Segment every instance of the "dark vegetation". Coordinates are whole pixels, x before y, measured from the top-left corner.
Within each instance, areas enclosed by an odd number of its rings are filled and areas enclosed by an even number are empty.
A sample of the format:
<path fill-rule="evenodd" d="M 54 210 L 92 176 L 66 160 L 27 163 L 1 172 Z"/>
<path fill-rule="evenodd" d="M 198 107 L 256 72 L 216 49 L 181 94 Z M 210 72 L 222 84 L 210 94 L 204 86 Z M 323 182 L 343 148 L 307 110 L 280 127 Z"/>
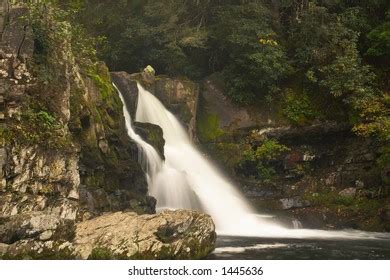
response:
<path fill-rule="evenodd" d="M 149 63 L 160 73 L 188 76 L 193 79 L 201 79 L 213 73 L 219 72 L 227 87 L 226 94 L 238 103 L 254 105 L 261 102 L 282 103 L 284 116 L 294 124 L 301 125 L 317 119 L 335 119 L 351 122 L 355 132 L 362 135 L 374 135 L 384 140 L 389 140 L 389 83 L 390 15 L 389 2 L 385 0 L 354 1 L 342 0 L 289 0 L 269 1 L 234 0 L 222 1 L 200 0 L 155 0 L 87 1 L 68 0 L 63 6 L 77 10 L 75 17 L 92 35 L 99 39 L 98 50 L 99 57 L 107 62 L 110 69 L 136 72 Z"/>

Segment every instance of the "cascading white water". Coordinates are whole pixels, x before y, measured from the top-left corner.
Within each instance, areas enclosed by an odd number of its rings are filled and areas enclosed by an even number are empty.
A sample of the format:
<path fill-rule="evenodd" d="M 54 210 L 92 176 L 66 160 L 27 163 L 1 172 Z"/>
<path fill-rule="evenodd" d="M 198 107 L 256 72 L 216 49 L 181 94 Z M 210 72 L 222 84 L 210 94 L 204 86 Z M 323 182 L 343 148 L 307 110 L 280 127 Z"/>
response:
<path fill-rule="evenodd" d="M 161 208 L 185 208 L 190 209 L 199 204 L 201 209 L 212 216 L 219 233 L 230 234 L 246 234 L 251 231 L 260 218 L 252 214 L 253 212 L 246 202 L 229 181 L 224 178 L 193 146 L 186 132 L 174 115 L 170 113 L 156 97 L 138 85 L 139 95 L 136 116 L 136 121 L 156 124 L 162 128 L 166 143 L 164 148 L 166 160 L 164 165 L 167 170 L 161 170 L 156 180 L 151 180 L 150 193 L 157 198 L 157 206 Z M 262 220 L 262 231 L 274 232 L 279 226 Z"/>
<path fill-rule="evenodd" d="M 186 132 L 174 115 L 167 110 L 157 98 L 138 84 L 139 91 L 136 117 L 136 121 L 155 124 L 162 128 L 165 141 L 165 161 L 163 161 L 155 149 L 133 131 L 130 115 L 124 104 L 124 112 L 128 134 L 139 146 L 141 163 L 146 169 L 149 191 L 152 196 L 157 197 L 157 208 L 184 209 L 200 209 L 211 215 L 216 225 L 216 229 L 219 234 L 230 235 L 273 237 L 310 238 L 371 238 L 382 237 L 386 235 L 352 231 L 331 231 L 298 229 L 292 230 L 272 222 L 260 215 L 256 215 L 249 205 L 230 182 L 219 173 L 216 169 L 192 144 Z M 122 94 L 118 90 L 121 100 L 125 104 Z"/>

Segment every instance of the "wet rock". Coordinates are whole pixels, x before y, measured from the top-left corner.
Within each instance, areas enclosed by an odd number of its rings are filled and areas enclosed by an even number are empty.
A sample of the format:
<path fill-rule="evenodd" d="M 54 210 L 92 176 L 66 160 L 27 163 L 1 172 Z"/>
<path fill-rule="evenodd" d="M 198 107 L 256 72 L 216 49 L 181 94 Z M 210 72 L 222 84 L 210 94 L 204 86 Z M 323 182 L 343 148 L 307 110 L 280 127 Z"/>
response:
<path fill-rule="evenodd" d="M 251 116 L 250 112 L 245 107 L 239 106 L 235 104 L 227 97 L 216 83 L 209 79 L 207 79 L 203 84 L 203 90 L 201 94 L 202 102 L 203 102 L 202 106 L 203 114 L 215 114 L 215 117 L 218 119 L 220 128 L 224 130 L 232 129 L 238 129 L 249 128 L 255 126 L 258 122 L 258 116 Z"/>
<path fill-rule="evenodd" d="M 113 211 L 119 211 L 129 209 L 131 209 L 137 213 L 141 214 L 146 213 L 155 213 L 155 209 L 156 201 L 153 197 L 147 196 L 141 196 L 137 195 L 134 191 L 122 189 L 109 192 L 101 188 L 87 187 L 82 185 L 79 192 L 80 196 L 80 205 L 84 211 L 88 211 L 92 215 L 97 215 L 108 210 Z"/>
<path fill-rule="evenodd" d="M 2 256 L 7 252 L 9 245 L 4 243 L 0 243 L 0 257 Z"/>
<path fill-rule="evenodd" d="M 0 225 L 0 242 L 10 244 L 23 239 L 38 238 L 41 240 L 47 240 L 51 238 L 56 230 L 60 228 L 64 229 L 64 225 L 68 226 L 68 223 L 58 215 L 42 212 L 30 212 L 32 213 L 15 215 L 8 218 Z"/>
<path fill-rule="evenodd" d="M 191 139 L 196 138 L 196 127 L 197 113 L 200 85 L 188 79 L 172 78 L 164 76 L 157 76 L 154 85 L 151 89 L 152 93 L 160 100 L 169 111 L 171 111 L 186 128 Z"/>
<path fill-rule="evenodd" d="M 204 257 L 214 249 L 216 237 L 214 225 L 211 219 L 208 215 L 194 211 L 184 210 L 176 211 L 165 211 L 159 214 L 151 215 L 143 215 L 139 216 L 133 213 L 125 213 L 119 212 L 111 214 L 106 214 L 91 220 L 86 221 L 78 224 L 74 241 L 75 252 L 80 258 L 85 259 L 89 258 L 96 259 L 131 259 L 135 258 L 152 259 L 198 259 Z"/>
<path fill-rule="evenodd" d="M 320 135 L 333 134 L 348 131 L 350 130 L 350 125 L 346 123 L 340 123 L 328 121 L 327 122 L 315 123 L 311 125 L 300 127 L 285 126 L 269 128 L 265 129 L 258 130 L 258 134 L 265 137 L 281 139 L 284 138 L 305 138 L 309 139 L 310 137 L 314 137 Z"/>
<path fill-rule="evenodd" d="M 7 153 L 5 148 L 0 148 L 0 191 L 2 191 L 5 186 L 6 182 L 5 183 L 4 172 L 4 168 L 6 164 L 7 160 Z"/>
<path fill-rule="evenodd" d="M 165 142 L 162 129 L 158 126 L 153 124 L 147 123 L 143 123 L 135 122 L 134 125 L 134 129 L 138 135 L 139 134 L 142 138 L 142 139 L 151 145 L 157 150 L 160 155 L 162 159 L 165 159 L 164 152 L 164 148 Z"/>
<path fill-rule="evenodd" d="M 340 196 L 352 198 L 356 196 L 357 189 L 355 188 L 346 188 L 339 192 L 339 194 Z"/>
<path fill-rule="evenodd" d="M 53 235 L 53 232 L 50 230 L 48 230 L 43 232 L 39 235 L 39 239 L 42 241 L 46 241 L 50 239 Z"/>
<path fill-rule="evenodd" d="M 155 79 L 155 72 L 154 68 L 150 65 L 149 65 L 142 71 L 141 75 L 145 83 L 149 84 L 149 85 L 154 83 Z"/>
<path fill-rule="evenodd" d="M 135 120 L 135 116 L 137 107 L 138 97 L 137 76 L 132 75 L 125 72 L 110 72 L 111 78 L 122 94 L 129 112 L 131 116 L 132 120 Z"/>
<path fill-rule="evenodd" d="M 199 93 L 199 84 L 187 79 L 173 78 L 165 76 L 157 76 L 153 79 L 148 79 L 149 82 L 145 82 L 144 73 L 139 73 L 129 74 L 125 72 L 112 72 L 111 75 L 112 79 L 119 89 L 124 97 L 128 109 L 133 120 L 135 119 L 136 107 L 137 106 L 138 94 L 137 82 L 141 83 L 143 87 L 144 87 L 157 97 L 185 126 L 191 138 L 196 137 L 196 126 L 197 112 Z"/>
<path fill-rule="evenodd" d="M 239 182 L 241 186 L 243 192 L 246 197 L 251 198 L 271 199 L 275 199 L 281 196 L 282 194 L 281 189 L 277 187 L 277 185 L 272 184 L 268 183 L 266 184 L 253 180 L 246 178 L 245 179 L 241 179 Z"/>
<path fill-rule="evenodd" d="M 49 152 L 34 146 L 28 147 L 14 147 L 11 151 L 12 156 L 10 160 L 7 172 L 7 176 L 11 178 L 8 181 L 8 187 L 16 192 L 22 193 L 29 192 L 35 194 L 48 192 L 61 194 L 63 197 L 67 197 L 69 193 L 77 191 L 80 180 L 78 169 L 78 160 L 76 154 L 65 154 L 55 151 Z"/>
<path fill-rule="evenodd" d="M 310 206 L 310 202 L 304 200 L 300 197 L 293 197 L 291 198 L 284 198 L 279 200 L 281 204 L 281 208 L 284 210 L 286 210 L 296 208 L 302 208 Z"/>

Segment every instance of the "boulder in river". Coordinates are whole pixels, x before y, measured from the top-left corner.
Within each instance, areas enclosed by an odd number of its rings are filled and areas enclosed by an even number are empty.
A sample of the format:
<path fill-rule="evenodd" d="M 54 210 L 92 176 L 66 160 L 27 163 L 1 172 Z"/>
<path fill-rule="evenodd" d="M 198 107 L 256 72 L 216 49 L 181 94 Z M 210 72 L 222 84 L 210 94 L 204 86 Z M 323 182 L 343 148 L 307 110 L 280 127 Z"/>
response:
<path fill-rule="evenodd" d="M 73 240 L 60 239 L 56 240 L 24 239 L 9 245 L 0 243 L 1 254 L 0 258 L 23 259 L 115 259 L 199 259 L 207 256 L 215 247 L 216 236 L 214 224 L 210 216 L 196 211 L 186 210 L 166 211 L 157 214 L 149 215 L 138 215 L 132 212 L 120 212 L 104 214 L 96 218 L 81 222 L 76 225 Z"/>

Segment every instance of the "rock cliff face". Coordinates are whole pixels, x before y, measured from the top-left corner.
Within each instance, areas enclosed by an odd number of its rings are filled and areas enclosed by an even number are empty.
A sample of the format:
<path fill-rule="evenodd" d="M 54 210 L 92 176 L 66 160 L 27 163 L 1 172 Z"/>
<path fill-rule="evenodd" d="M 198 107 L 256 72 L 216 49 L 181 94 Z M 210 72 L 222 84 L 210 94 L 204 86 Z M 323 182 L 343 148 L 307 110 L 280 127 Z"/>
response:
<path fill-rule="evenodd" d="M 54 44 L 46 55 L 51 56 L 48 64 L 37 64 L 36 59 L 39 54 L 34 46 L 34 34 L 24 19 L 29 10 L 20 6 L 10 6 L 7 1 L 0 1 L 1 46 L 0 57 L 0 246 L 0 258 L 84 258 L 86 254 L 76 255 L 69 252 L 77 247 L 74 237 L 79 236 L 92 250 L 102 245 L 96 240 L 81 234 L 79 223 L 88 220 L 87 224 L 91 229 L 102 221 L 101 215 L 106 212 L 129 211 L 134 213 L 107 214 L 105 221 L 116 218 L 135 223 L 141 222 L 135 214 L 153 214 L 155 210 L 155 199 L 147 195 L 147 184 L 144 172 L 138 162 L 138 147 L 128 136 L 123 115 L 123 105 L 111 81 L 106 65 L 97 63 L 86 71 L 79 66 L 72 54 L 71 39 L 47 36 Z M 214 243 L 212 237 L 214 233 L 212 222 L 208 217 L 188 212 L 188 216 L 194 215 L 194 223 L 190 225 L 195 235 L 180 236 L 189 242 L 198 241 L 197 258 L 207 253 Z M 169 249 L 164 256 L 166 258 L 185 255 Z M 115 235 L 124 240 L 132 224 Z M 202 226 L 202 220 L 210 226 L 200 235 L 195 234 Z M 165 213 L 161 217 L 174 220 L 176 213 Z M 132 252 L 121 257 L 135 257 L 136 253 L 143 255 L 144 251 Z M 159 255 L 165 246 L 155 247 L 153 253 Z M 150 138 L 163 147 L 163 142 L 155 136 Z M 200 242 L 199 237 L 211 238 L 207 244 Z M 131 247 L 135 241 L 129 237 L 126 244 Z M 144 220 L 153 219 L 157 216 L 143 215 Z M 158 127 L 154 129 L 157 136 L 161 133 Z M 51 22 L 53 29 L 60 23 Z M 121 244 L 110 244 L 110 249 L 117 246 Z M 117 250 L 110 255 L 115 258 Z M 186 256 L 195 257 L 195 252 Z M 151 239 L 155 233 L 150 232 Z"/>
<path fill-rule="evenodd" d="M 60 65 L 55 71 L 61 78 L 56 85 L 46 84 L 29 72 L 26 64 L 31 64 L 33 52 L 32 36 L 21 23 L 20 17 L 27 9 L 15 7 L 11 9 L 7 17 L 8 24 L 3 33 L 2 64 L 2 96 L 4 117 L 2 159 L 3 174 L 2 181 L 2 213 L 4 217 L 21 213 L 27 210 L 43 210 L 56 205 L 74 205 L 72 220 L 81 215 L 84 211 L 90 216 L 104 211 L 131 208 L 140 212 L 154 212 L 153 200 L 146 197 L 147 187 L 145 177 L 136 159 L 137 146 L 128 139 L 122 114 L 122 105 L 115 91 L 109 86 L 104 92 L 103 85 L 95 82 L 97 77 L 109 83 L 108 72 L 104 65 L 97 66 L 96 75 L 82 75 L 70 53 L 70 45 L 65 42 L 53 55 Z"/>

